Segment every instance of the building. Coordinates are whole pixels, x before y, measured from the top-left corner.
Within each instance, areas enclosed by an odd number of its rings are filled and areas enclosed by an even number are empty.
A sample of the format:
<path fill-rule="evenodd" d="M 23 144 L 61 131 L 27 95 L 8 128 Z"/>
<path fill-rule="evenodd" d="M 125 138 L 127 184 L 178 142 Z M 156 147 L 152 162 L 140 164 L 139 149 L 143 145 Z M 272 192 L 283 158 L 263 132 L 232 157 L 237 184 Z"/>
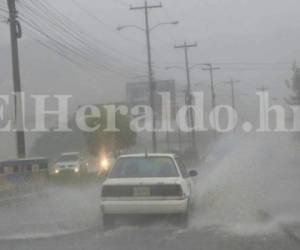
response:
<path fill-rule="evenodd" d="M 156 81 L 156 92 L 154 100 L 157 120 L 162 120 L 162 111 L 165 109 L 171 109 L 171 118 L 174 119 L 176 114 L 176 88 L 174 80 L 167 80 L 163 81 Z M 138 105 L 150 105 L 150 96 L 149 81 L 143 81 L 141 82 L 131 82 L 127 83 L 126 89 L 127 101 L 129 107 L 131 108 Z M 163 107 L 161 96 L 157 93 L 161 93 L 166 92 L 170 93 L 170 107 Z"/>

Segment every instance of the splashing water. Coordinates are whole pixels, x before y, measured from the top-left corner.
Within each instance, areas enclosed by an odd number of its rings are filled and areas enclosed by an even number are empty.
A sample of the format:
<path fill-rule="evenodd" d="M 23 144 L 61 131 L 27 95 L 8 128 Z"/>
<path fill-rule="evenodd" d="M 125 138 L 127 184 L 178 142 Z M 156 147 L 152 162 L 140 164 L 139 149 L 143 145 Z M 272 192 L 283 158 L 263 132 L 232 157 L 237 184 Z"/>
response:
<path fill-rule="evenodd" d="M 226 226 L 241 233 L 244 232 L 256 232 L 276 230 L 279 222 L 300 221 L 300 201 L 299 197 L 300 185 L 300 157 L 296 153 L 300 146 L 300 141 L 292 140 L 291 134 L 257 134 L 236 136 L 229 138 L 225 138 L 220 147 L 216 147 L 203 168 L 205 175 L 199 178 L 196 188 L 196 197 L 195 212 L 192 219 L 192 227 L 201 227 L 205 225 L 215 225 Z"/>

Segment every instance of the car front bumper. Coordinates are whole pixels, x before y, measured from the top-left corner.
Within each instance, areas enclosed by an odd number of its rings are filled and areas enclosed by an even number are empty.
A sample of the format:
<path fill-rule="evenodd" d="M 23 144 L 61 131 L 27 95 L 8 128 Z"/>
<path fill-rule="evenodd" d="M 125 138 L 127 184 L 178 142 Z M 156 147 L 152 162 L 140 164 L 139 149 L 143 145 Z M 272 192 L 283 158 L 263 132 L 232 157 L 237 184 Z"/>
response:
<path fill-rule="evenodd" d="M 186 213 L 188 209 L 189 200 L 187 197 L 182 199 L 155 200 L 101 200 L 101 209 L 103 214 L 161 214 L 173 214 Z"/>

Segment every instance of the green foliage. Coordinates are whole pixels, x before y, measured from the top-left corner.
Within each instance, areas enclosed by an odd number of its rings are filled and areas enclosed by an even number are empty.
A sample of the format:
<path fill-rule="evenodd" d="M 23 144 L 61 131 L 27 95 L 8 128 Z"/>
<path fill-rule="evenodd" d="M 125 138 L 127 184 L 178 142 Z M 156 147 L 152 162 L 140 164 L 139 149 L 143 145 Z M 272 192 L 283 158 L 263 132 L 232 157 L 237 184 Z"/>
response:
<path fill-rule="evenodd" d="M 106 131 L 107 121 L 107 113 L 106 106 L 101 106 L 99 107 L 101 114 L 101 118 L 87 118 L 86 122 L 88 126 L 93 127 L 100 124 L 100 128 L 94 132 L 86 132 L 85 135 L 87 143 L 89 154 L 97 156 L 101 152 L 117 152 L 124 149 L 128 149 L 131 146 L 135 145 L 136 141 L 136 133 L 130 129 L 130 119 L 127 115 L 123 115 L 116 111 L 116 127 L 119 131 Z"/>
<path fill-rule="evenodd" d="M 293 83 L 293 90 L 295 93 L 298 100 L 300 100 L 300 69 L 298 68 L 294 70 Z"/>
<path fill-rule="evenodd" d="M 85 151 L 86 147 L 86 143 L 84 135 L 77 127 L 73 118 L 68 123 L 68 127 L 73 131 L 69 132 L 57 132 L 53 131 L 47 132 L 43 132 L 40 136 L 35 142 L 31 150 L 30 155 L 33 156 L 42 156 L 52 158 L 58 157 L 62 152 L 81 152 Z"/>

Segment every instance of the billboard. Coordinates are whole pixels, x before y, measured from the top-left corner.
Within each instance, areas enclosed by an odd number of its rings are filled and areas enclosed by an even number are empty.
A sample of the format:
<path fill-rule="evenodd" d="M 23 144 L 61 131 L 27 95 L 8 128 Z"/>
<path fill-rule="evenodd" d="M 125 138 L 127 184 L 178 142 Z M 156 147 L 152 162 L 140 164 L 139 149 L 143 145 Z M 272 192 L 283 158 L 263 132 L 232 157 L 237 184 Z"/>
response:
<path fill-rule="evenodd" d="M 155 81 L 156 85 L 156 92 L 154 98 L 154 100 L 157 120 L 162 120 L 162 113 L 164 109 L 171 109 L 171 119 L 175 119 L 176 109 L 176 88 L 174 80 L 165 80 L 163 81 Z M 149 81 L 140 81 L 138 82 L 131 82 L 127 83 L 126 88 L 127 101 L 129 108 L 137 105 L 150 105 L 150 96 Z M 163 105 L 161 97 L 158 93 L 162 93 L 163 92 L 168 92 L 170 95 L 170 108 Z"/>

